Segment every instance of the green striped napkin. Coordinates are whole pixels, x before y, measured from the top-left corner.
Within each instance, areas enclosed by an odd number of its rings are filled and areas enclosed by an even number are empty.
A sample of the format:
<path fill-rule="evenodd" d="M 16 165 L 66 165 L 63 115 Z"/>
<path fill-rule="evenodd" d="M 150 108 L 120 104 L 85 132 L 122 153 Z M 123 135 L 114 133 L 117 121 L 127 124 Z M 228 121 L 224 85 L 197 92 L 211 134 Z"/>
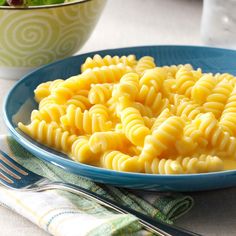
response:
<path fill-rule="evenodd" d="M 136 218 L 131 215 L 118 214 L 92 201 L 70 193 L 62 191 L 47 191 L 39 193 L 25 193 L 8 190 L 0 187 L 0 203 L 12 209 L 47 231 L 52 235 L 65 236 L 87 235 L 91 236 L 96 235 L 151 235 L 150 233 L 142 229 Z M 0 148 L 14 156 L 19 163 L 34 172 L 52 180 L 68 182 L 91 190 L 106 197 L 128 206 L 136 210 L 168 223 L 172 224 L 174 220 L 178 218 L 190 210 L 193 205 L 193 199 L 189 196 L 185 196 L 181 194 L 133 191 L 97 184 L 81 177 L 67 172 L 53 165 L 40 160 L 28 152 L 13 139 L 11 137 L 2 135 L 0 138 Z"/>

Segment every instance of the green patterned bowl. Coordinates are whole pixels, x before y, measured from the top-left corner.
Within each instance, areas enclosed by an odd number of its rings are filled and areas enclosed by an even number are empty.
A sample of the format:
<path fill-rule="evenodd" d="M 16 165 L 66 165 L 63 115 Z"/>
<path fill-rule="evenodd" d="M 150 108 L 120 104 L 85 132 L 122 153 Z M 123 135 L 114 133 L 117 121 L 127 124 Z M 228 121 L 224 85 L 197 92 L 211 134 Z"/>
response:
<path fill-rule="evenodd" d="M 0 7 L 0 78 L 15 79 L 32 70 L 40 66 L 51 62 L 60 59 L 70 56 L 77 52 L 83 45 L 89 37 L 96 24 L 107 0 L 83 0 L 85 1 L 72 2 L 54 5 L 40 6 L 25 8 L 20 8 Z"/>

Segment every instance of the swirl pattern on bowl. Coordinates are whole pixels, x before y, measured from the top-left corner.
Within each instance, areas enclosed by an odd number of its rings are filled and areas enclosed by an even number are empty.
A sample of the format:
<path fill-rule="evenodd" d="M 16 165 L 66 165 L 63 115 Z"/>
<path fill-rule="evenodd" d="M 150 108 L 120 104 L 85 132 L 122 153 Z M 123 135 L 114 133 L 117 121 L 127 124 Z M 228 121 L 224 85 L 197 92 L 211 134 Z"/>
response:
<path fill-rule="evenodd" d="M 66 5 L 61 7 L 43 8 L 24 10 L 12 10 L 0 9 L 0 67 L 35 67 L 72 55 L 82 47 L 90 35 L 101 13 L 106 1 L 104 0 L 91 0 L 80 4 Z"/>

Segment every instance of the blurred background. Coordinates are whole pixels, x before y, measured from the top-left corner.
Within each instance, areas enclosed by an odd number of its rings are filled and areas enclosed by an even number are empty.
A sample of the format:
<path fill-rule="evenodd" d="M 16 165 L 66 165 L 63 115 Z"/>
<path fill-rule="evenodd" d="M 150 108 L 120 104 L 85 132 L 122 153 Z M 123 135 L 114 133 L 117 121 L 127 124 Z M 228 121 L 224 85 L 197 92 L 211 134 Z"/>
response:
<path fill-rule="evenodd" d="M 201 17 L 203 4 L 203 1 L 199 0 L 119 0 L 108 0 L 98 24 L 90 38 L 79 53 L 97 49 L 112 48 L 139 45 L 170 44 L 182 44 L 197 45 L 202 44 L 200 34 Z"/>

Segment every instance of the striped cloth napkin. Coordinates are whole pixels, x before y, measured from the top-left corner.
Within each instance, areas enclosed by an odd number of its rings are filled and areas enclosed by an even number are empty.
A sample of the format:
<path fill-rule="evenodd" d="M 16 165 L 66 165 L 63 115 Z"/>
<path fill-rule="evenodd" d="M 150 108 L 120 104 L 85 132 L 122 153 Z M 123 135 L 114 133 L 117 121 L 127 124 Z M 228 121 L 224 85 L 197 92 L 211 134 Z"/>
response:
<path fill-rule="evenodd" d="M 52 190 L 38 193 L 34 192 L 27 192 L 27 193 L 10 190 L 0 187 L 0 204 L 9 208 L 26 218 L 53 235 L 59 236 L 69 236 L 120 235 L 150 235 L 150 233 L 144 230 L 133 215 L 118 214 L 100 205 L 95 202 L 73 194 L 64 191 Z M 166 193 L 131 191 L 108 186 L 100 185 L 76 175 L 67 172 L 51 164 L 42 161 L 32 155 L 10 137 L 2 135 L 0 138 L 0 148 L 16 159 L 21 164 L 32 171 L 43 176 L 47 177 L 52 180 L 68 182 L 88 189 L 120 203 L 128 206 L 136 210 L 168 223 L 172 224 L 174 220 L 187 212 L 193 205 L 193 199 L 189 196 L 184 196 L 180 194 Z"/>

